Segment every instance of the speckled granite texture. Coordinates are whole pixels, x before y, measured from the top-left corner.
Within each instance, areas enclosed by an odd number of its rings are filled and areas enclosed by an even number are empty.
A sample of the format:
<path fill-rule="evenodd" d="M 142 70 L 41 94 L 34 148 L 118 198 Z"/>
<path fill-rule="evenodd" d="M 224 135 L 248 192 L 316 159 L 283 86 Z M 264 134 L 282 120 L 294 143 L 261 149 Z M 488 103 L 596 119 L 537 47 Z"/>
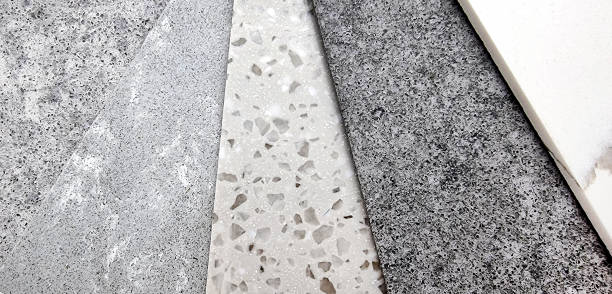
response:
<path fill-rule="evenodd" d="M 230 23 L 231 3 L 224 1 L 177 0 L 169 4 L 130 65 L 125 76 L 107 96 L 108 103 L 93 123 L 50 191 L 23 237 L 0 267 L 0 293 L 155 293 L 204 292 L 215 176 Z"/>
<path fill-rule="evenodd" d="M 165 6 L 166 0 L 125 1 L 121 0 L 105 1 L 17 1 L 1 0 L 0 5 L 0 265 L 18 238 L 31 221 L 32 217 L 90 124 L 101 109 L 103 94 L 117 82 L 121 72 L 134 56 L 148 32 Z"/>
<path fill-rule="evenodd" d="M 314 0 L 327 55 L 363 191 L 388 288 L 393 293 L 610 293 L 612 289 L 612 269 L 609 257 L 558 171 L 457 4 L 452 1 L 388 1 Z"/>

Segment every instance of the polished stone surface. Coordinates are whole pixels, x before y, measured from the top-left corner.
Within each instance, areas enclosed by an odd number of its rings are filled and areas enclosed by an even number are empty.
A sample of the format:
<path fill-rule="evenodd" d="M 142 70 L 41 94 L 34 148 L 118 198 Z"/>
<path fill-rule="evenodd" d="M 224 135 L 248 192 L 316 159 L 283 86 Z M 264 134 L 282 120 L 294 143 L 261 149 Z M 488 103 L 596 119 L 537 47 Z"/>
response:
<path fill-rule="evenodd" d="M 203 2 L 194 0 L 171 2 L 146 39 L 140 51 L 129 66 L 125 76 L 106 96 L 106 106 L 92 124 L 48 194 L 44 196 L 38 212 L 15 247 L 0 266 L 0 291 L 6 293 L 154 293 L 204 292 L 214 187 L 229 36 L 231 5 L 227 1 Z"/>
<path fill-rule="evenodd" d="M 539 1 L 520 0 L 511 1 L 462 0 L 459 2 L 485 45 L 546 146 L 589 219 L 610 252 L 612 247 L 612 98 L 612 23 L 612 2 L 605 0 L 590 1 L 580 5 L 570 1 L 543 0 Z"/>
<path fill-rule="evenodd" d="M 1 1 L 0 8 L 0 265 L 29 224 L 63 167 L 103 105 L 103 94 L 111 90 L 120 78 L 121 73 L 139 49 L 144 39 L 165 6 L 166 1 L 59 1 Z"/>
<path fill-rule="evenodd" d="M 612 289 L 612 269 L 610 258 L 527 119 L 457 4 L 450 1 L 385 1 L 315 0 L 315 6 L 332 75 L 335 82 L 340 105 L 388 288 L 391 293 L 539 293 L 609 293 Z"/>
<path fill-rule="evenodd" d="M 217 178 L 207 286 L 207 293 L 372 293 L 381 293 L 384 286 L 378 260 L 350 155 L 316 24 L 309 4 L 301 0 L 276 1 L 262 0 L 237 0 L 234 4 L 229 60 Z"/>

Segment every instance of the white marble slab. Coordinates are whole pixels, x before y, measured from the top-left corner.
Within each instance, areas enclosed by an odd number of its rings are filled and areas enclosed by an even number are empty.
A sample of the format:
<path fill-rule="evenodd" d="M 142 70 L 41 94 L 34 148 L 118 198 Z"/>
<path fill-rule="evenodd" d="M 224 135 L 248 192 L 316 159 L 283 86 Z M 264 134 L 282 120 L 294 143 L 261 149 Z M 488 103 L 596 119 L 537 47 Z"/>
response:
<path fill-rule="evenodd" d="M 519 1 L 460 0 L 461 5 L 542 139 L 550 151 L 558 166 L 608 249 L 612 248 L 610 232 L 612 225 L 612 0 L 577 1 L 563 0 Z"/>
<path fill-rule="evenodd" d="M 247 1 L 235 1 L 224 109 L 212 232 L 207 285 L 207 293 L 249 292 L 259 293 L 380 293 L 383 281 L 356 177 L 344 133 L 331 81 L 323 55 L 316 24 L 306 1 L 294 0 L 269 2 L 265 0 Z"/>

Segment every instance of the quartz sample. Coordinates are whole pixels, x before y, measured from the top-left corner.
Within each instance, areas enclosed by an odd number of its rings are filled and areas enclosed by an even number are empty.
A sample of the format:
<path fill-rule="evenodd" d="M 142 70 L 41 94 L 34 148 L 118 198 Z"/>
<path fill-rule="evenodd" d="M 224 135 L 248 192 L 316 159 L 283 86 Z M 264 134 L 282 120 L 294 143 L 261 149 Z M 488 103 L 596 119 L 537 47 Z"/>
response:
<path fill-rule="evenodd" d="M 382 293 L 384 285 L 376 253 L 336 102 L 333 87 L 323 54 L 316 23 L 307 2 L 298 0 L 272 2 L 265 0 L 247 1 L 235 0 L 224 107 L 216 193 L 214 206 L 215 220 L 212 227 L 207 293 L 363 293 Z"/>
<path fill-rule="evenodd" d="M 612 250 L 612 43 L 612 2 L 604 0 L 582 2 L 566 1 L 501 1 L 461 0 L 461 4 L 503 75 L 548 149 L 607 248 Z"/>
<path fill-rule="evenodd" d="M 144 0 L 81 1 L 47 0 L 43 1 L 1 1 L 0 8 L 0 221 L 0 265 L 28 225 L 78 143 L 102 107 L 104 94 L 116 84 L 123 70 L 132 59 L 150 29 L 165 6 L 166 1 Z"/>
<path fill-rule="evenodd" d="M 612 267 L 607 253 L 521 109 L 459 7 L 454 1 L 385 1 L 315 0 L 315 8 L 331 73 L 336 85 L 339 103 L 355 162 L 387 286 L 391 293 L 581 293 L 609 293 L 612 289 Z"/>
<path fill-rule="evenodd" d="M 215 178 L 231 14 L 231 5 L 225 1 L 204 2 L 191 0 L 171 2 L 146 38 L 141 50 L 127 69 L 127 74 L 106 97 L 108 103 L 93 123 L 50 191 L 44 198 L 39 211 L 18 243 L 0 266 L 0 291 L 6 293 L 141 293 L 200 292 L 204 291 Z"/>

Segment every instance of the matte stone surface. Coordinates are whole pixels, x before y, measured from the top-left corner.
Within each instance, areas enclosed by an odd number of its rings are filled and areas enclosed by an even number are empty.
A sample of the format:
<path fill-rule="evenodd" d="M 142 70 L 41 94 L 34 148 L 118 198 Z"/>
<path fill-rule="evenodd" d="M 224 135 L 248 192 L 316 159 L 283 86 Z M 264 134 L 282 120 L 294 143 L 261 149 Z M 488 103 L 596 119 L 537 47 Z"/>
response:
<path fill-rule="evenodd" d="M 145 293 L 204 292 L 215 176 L 230 23 L 231 5 L 228 1 L 204 2 L 193 0 L 171 2 L 128 69 L 126 76 L 107 97 L 108 104 L 96 119 L 41 205 L 40 210 L 18 244 L 0 267 L 0 292 L 9 293 Z"/>
<path fill-rule="evenodd" d="M 546 151 L 458 6 L 452 1 L 385 1 L 315 0 L 316 11 L 354 157 L 388 287 L 391 293 L 474 293 L 577 293 L 609 293 L 612 289 L 612 270 L 609 257 Z"/>
<path fill-rule="evenodd" d="M 63 166 L 100 110 L 103 103 L 103 94 L 116 83 L 125 67 L 132 59 L 150 29 L 165 6 L 166 0 L 126 1 L 18 1 L 1 0 L 0 5 L 0 265 L 15 244 L 18 237 L 28 225 L 44 197 L 59 175 Z"/>

